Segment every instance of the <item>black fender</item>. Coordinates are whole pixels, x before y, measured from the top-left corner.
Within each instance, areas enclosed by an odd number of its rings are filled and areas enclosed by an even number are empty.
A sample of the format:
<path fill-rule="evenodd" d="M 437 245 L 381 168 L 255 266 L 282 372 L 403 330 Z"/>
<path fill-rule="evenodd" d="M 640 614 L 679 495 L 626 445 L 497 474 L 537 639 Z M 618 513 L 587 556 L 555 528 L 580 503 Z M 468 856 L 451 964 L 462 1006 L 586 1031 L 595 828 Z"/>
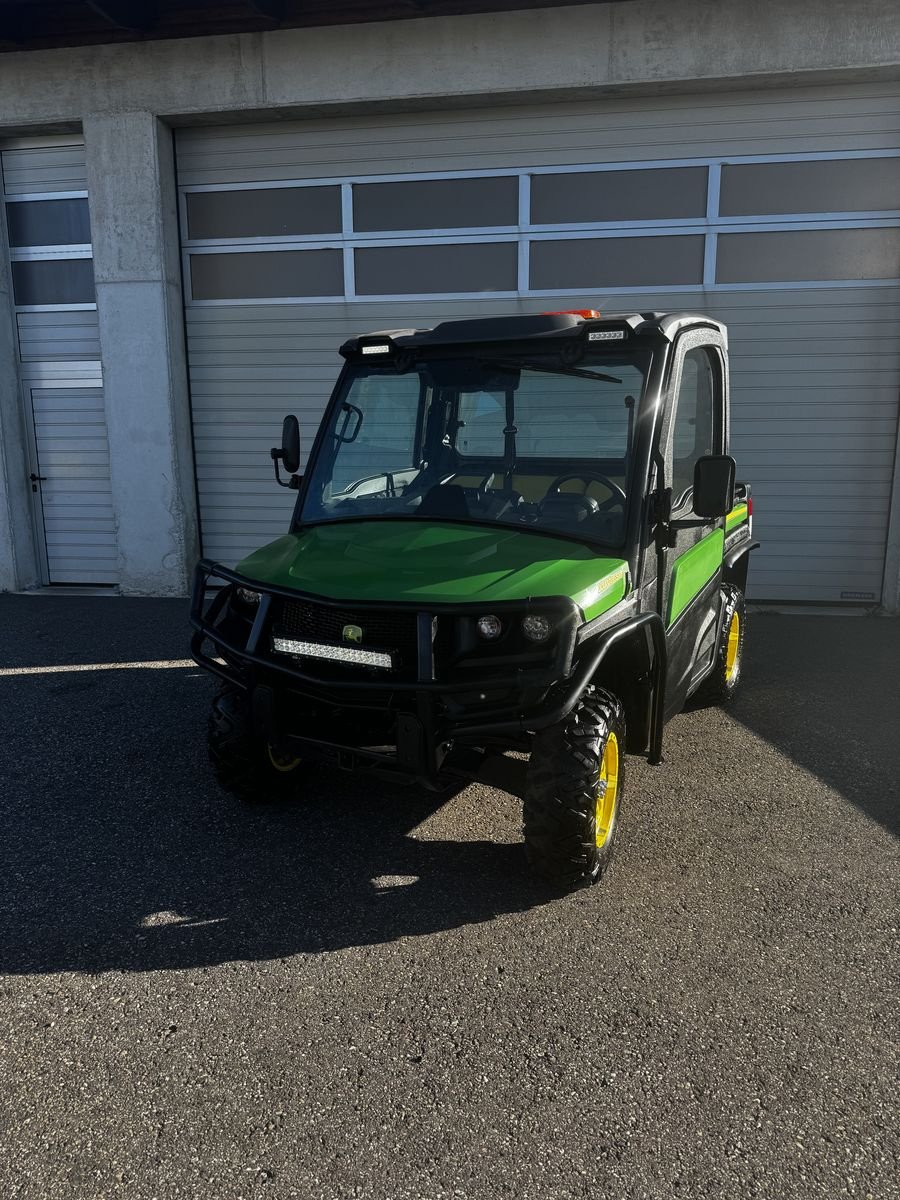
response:
<path fill-rule="evenodd" d="M 745 594 L 749 563 L 749 555 L 751 551 L 759 548 L 760 542 L 741 542 L 726 553 L 723 560 L 722 581 L 738 587 Z"/>
<path fill-rule="evenodd" d="M 665 692 L 667 668 L 667 648 L 665 628 L 659 614 L 650 610 L 629 618 L 592 637 L 579 657 L 573 673 L 564 685 L 561 699 L 559 689 L 555 689 L 541 711 L 515 721 L 505 720 L 464 726 L 456 730 L 456 736 L 490 736 L 513 732 L 534 732 L 558 723 L 565 719 L 591 686 L 604 686 L 608 674 L 599 671 L 613 651 L 642 638 L 646 653 L 647 669 L 639 673 L 630 672 L 631 693 L 637 692 L 649 709 L 649 740 L 648 761 L 654 766 L 662 762 L 662 740 L 665 717 Z"/>

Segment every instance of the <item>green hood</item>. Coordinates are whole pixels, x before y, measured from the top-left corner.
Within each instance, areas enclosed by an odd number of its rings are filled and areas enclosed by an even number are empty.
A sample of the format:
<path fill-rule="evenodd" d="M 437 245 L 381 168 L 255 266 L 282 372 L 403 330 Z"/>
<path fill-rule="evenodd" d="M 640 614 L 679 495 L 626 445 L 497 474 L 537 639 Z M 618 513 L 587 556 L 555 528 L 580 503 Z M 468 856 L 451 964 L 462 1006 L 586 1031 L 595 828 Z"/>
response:
<path fill-rule="evenodd" d="M 490 528 L 444 522 L 371 520 L 319 525 L 299 534 L 288 534 L 255 552 L 238 564 L 237 571 L 251 580 L 318 594 L 336 600 L 441 603 L 510 601 L 555 596 L 570 597 L 583 610 L 586 621 L 596 617 L 620 601 L 628 593 L 628 573 L 624 560 L 600 555 L 572 541 L 496 527 Z"/>

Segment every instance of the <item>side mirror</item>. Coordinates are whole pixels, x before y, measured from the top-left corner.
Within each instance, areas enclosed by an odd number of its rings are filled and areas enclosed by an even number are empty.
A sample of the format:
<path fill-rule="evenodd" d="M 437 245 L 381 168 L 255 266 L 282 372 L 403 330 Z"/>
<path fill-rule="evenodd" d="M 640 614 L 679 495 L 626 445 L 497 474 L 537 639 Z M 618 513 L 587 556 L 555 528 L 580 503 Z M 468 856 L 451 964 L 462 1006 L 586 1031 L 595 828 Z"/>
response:
<path fill-rule="evenodd" d="M 727 455 L 714 456 L 710 455 L 699 458 L 695 466 L 693 490 L 693 511 L 697 516 L 705 518 L 714 518 L 725 516 L 733 508 L 734 498 L 736 467 L 735 460 Z"/>
<path fill-rule="evenodd" d="M 273 447 L 270 453 L 274 464 L 276 481 L 283 486 L 295 489 L 299 487 L 300 482 L 296 474 L 300 464 L 300 429 L 297 417 L 293 415 L 289 415 L 284 418 L 282 433 L 282 442 L 281 447 Z M 285 483 L 280 477 L 279 468 L 280 460 L 291 477 L 289 482 Z"/>
<path fill-rule="evenodd" d="M 298 418 L 293 415 L 289 415 L 284 418 L 282 436 L 281 458 L 286 471 L 291 474 L 297 473 L 300 463 L 300 430 Z"/>

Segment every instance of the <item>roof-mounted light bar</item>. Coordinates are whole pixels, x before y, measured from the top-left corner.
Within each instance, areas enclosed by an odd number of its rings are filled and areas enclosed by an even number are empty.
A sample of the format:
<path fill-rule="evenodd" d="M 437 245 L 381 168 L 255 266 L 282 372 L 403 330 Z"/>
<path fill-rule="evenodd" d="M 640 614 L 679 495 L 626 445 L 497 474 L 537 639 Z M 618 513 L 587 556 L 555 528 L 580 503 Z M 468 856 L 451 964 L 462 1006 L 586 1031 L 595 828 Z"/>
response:
<path fill-rule="evenodd" d="M 360 346 L 360 353 L 365 356 L 370 355 L 375 355 L 390 354 L 392 350 L 392 345 L 388 342 L 378 342 L 380 343 L 364 344 Z"/>

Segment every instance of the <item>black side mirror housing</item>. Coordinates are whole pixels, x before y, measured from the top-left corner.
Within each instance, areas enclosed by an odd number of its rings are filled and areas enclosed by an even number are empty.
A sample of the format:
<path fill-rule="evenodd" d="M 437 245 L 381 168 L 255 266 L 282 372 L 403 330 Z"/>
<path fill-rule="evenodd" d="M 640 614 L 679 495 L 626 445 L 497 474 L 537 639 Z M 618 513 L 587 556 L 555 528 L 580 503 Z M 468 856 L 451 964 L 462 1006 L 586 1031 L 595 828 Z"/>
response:
<path fill-rule="evenodd" d="M 293 415 L 289 415 L 284 418 L 282 434 L 281 459 L 287 472 L 292 475 L 298 471 L 300 463 L 300 430 L 298 418 Z"/>
<path fill-rule="evenodd" d="M 693 511 L 698 517 L 709 518 L 716 518 L 728 515 L 734 504 L 736 465 L 735 460 L 729 455 L 710 455 L 699 458 L 695 466 L 693 490 Z"/>
<path fill-rule="evenodd" d="M 296 490 L 300 485 L 301 480 L 296 474 L 300 464 L 300 429 L 297 417 L 293 415 L 289 415 L 284 418 L 282 433 L 282 443 L 280 447 L 273 447 L 270 453 L 274 464 L 276 481 L 283 486 L 292 488 Z M 279 471 L 279 461 L 283 464 L 290 477 L 289 482 L 285 482 L 281 479 Z"/>

